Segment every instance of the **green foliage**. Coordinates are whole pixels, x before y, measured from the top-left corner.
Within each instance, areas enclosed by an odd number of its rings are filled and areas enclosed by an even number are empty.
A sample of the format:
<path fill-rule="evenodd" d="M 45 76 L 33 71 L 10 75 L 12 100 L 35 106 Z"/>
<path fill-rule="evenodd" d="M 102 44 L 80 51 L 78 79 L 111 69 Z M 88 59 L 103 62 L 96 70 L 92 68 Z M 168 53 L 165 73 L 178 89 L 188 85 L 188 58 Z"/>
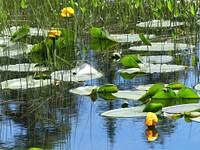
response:
<path fill-rule="evenodd" d="M 146 37 L 145 37 L 144 33 L 140 33 L 139 36 L 142 42 L 146 45 L 151 46 L 151 44 L 150 40 Z"/>
<path fill-rule="evenodd" d="M 131 68 L 140 68 L 140 65 L 139 67 L 138 63 L 142 63 L 141 62 L 137 56 L 135 55 L 127 55 L 123 57 L 120 61 L 124 67 Z"/>
<path fill-rule="evenodd" d="M 29 0 L 21 0 L 21 8 L 23 9 L 27 8 L 27 5 Z"/>
<path fill-rule="evenodd" d="M 174 90 L 178 90 L 184 87 L 184 84 L 183 84 L 179 82 L 173 82 L 169 83 L 166 87 L 166 88 L 170 88 Z"/>
<path fill-rule="evenodd" d="M 116 85 L 110 84 L 106 84 L 98 88 L 97 92 L 100 93 L 113 93 L 118 92 L 118 89 Z"/>
<path fill-rule="evenodd" d="M 29 32 L 29 27 L 27 26 L 23 26 L 25 27 L 22 27 L 12 34 L 11 39 L 10 40 L 15 42 L 27 36 Z"/>
<path fill-rule="evenodd" d="M 109 50 L 111 48 L 117 45 L 118 43 L 115 42 L 111 40 L 105 39 L 92 39 L 90 43 L 90 47 L 92 50 L 101 51 Z"/>
<path fill-rule="evenodd" d="M 145 109 L 144 107 L 143 112 L 155 112 L 153 113 L 157 112 L 160 112 L 162 109 L 163 105 L 159 103 L 148 103 L 145 105 Z"/>
<path fill-rule="evenodd" d="M 177 96 L 179 99 L 196 99 L 200 98 L 198 94 L 192 89 L 188 87 L 183 87 L 185 88 L 182 88 L 178 91 Z"/>
<path fill-rule="evenodd" d="M 32 147 L 27 150 L 44 150 L 41 148 Z"/>

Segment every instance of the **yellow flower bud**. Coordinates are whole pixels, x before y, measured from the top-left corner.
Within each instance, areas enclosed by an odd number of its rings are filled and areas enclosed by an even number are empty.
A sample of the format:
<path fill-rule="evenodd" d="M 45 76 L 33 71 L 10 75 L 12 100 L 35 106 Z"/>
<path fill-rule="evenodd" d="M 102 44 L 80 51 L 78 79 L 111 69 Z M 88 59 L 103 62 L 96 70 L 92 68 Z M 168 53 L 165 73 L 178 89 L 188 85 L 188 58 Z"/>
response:
<path fill-rule="evenodd" d="M 155 126 L 157 124 L 158 120 L 157 116 L 153 113 L 152 112 L 148 112 L 147 115 L 145 122 L 147 126 Z"/>
<path fill-rule="evenodd" d="M 62 9 L 61 12 L 61 16 L 64 17 L 70 17 L 74 16 L 74 12 L 73 8 L 69 7 L 66 7 Z"/>
<path fill-rule="evenodd" d="M 48 32 L 48 36 L 51 38 L 57 39 L 58 38 L 61 36 L 62 32 L 59 30 L 51 29 L 53 30 L 49 30 Z"/>

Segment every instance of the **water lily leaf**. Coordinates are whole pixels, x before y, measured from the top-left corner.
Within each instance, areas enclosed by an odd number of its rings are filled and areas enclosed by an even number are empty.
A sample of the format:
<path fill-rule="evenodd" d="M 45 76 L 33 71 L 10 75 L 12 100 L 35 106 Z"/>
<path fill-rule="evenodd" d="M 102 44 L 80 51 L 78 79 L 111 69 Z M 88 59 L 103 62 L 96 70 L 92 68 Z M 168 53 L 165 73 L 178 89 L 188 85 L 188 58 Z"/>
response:
<path fill-rule="evenodd" d="M 200 122 L 200 117 L 194 117 L 196 118 L 191 118 L 191 120 L 196 122 Z"/>
<path fill-rule="evenodd" d="M 96 92 L 98 87 L 96 86 L 86 86 L 82 87 L 78 87 L 73 89 L 70 89 L 70 92 L 75 94 L 88 96 L 92 95 L 95 91 Z"/>
<path fill-rule="evenodd" d="M 141 91 L 137 90 L 133 91 L 135 90 L 121 90 L 115 93 L 112 93 L 113 96 L 114 94 L 114 96 L 119 98 L 133 100 L 137 100 L 147 92 L 145 91 Z"/>
<path fill-rule="evenodd" d="M 143 33 L 139 34 L 139 36 L 142 41 L 145 45 L 151 46 L 151 43 L 148 38 L 145 37 Z"/>
<path fill-rule="evenodd" d="M 82 61 L 81 61 L 77 63 L 76 67 L 70 70 L 62 70 L 56 71 L 51 74 L 51 79 L 65 81 L 72 81 L 76 82 L 80 81 L 84 81 L 96 79 L 103 77 L 103 74 L 97 71 L 93 66 L 86 62 Z"/>
<path fill-rule="evenodd" d="M 196 84 L 194 87 L 194 89 L 199 90 L 200 90 L 200 84 Z"/>
<path fill-rule="evenodd" d="M 173 57 L 171 56 L 161 55 L 158 55 L 154 56 L 143 56 L 141 57 L 141 61 L 144 63 L 154 63 L 152 64 L 158 63 L 163 64 L 164 63 L 168 63 L 172 61 L 173 61 Z"/>
<path fill-rule="evenodd" d="M 184 25 L 184 22 L 180 22 L 168 20 L 150 20 L 152 21 L 142 22 L 139 23 L 135 26 L 144 28 L 148 27 L 155 28 L 170 27 L 176 27 Z"/>
<path fill-rule="evenodd" d="M 27 26 L 23 27 L 22 27 L 12 34 L 11 39 L 10 40 L 15 42 L 16 41 L 17 41 L 24 37 L 28 35 L 29 31 L 29 27 Z"/>
<path fill-rule="evenodd" d="M 170 88 L 174 90 L 178 90 L 184 87 L 184 84 L 183 84 L 179 82 L 173 82 L 169 83 L 166 87 L 166 88 Z"/>
<path fill-rule="evenodd" d="M 153 99 L 170 99 L 177 98 L 176 95 L 176 94 L 172 89 L 168 88 L 165 88 L 161 90 L 156 93 L 153 97 Z"/>
<path fill-rule="evenodd" d="M 51 84 L 51 81 L 47 79 L 43 80 L 44 79 L 36 80 L 31 77 L 33 76 L 28 76 L 30 77 L 24 78 L 14 79 L 1 82 L 1 86 L 3 90 L 11 89 L 14 90 L 21 89 L 26 90 L 24 89 L 34 88 L 43 87 Z"/>
<path fill-rule="evenodd" d="M 161 42 L 153 42 L 150 44 L 152 45 L 147 47 L 146 45 L 138 46 L 133 46 L 129 48 L 130 50 L 135 51 L 152 51 L 159 52 L 174 51 L 186 50 L 185 49 L 191 50 L 195 47 L 194 45 L 190 45 L 181 43 L 177 43 Z"/>
<path fill-rule="evenodd" d="M 196 99 L 200 98 L 198 94 L 192 89 L 188 87 L 183 87 L 185 88 L 182 88 L 178 91 L 177 96 L 178 98 L 189 99 Z"/>
<path fill-rule="evenodd" d="M 123 57 L 120 61 L 122 64 L 124 66 L 128 68 L 139 68 L 141 67 L 137 64 L 141 62 L 137 56 L 135 55 L 127 55 Z"/>
<path fill-rule="evenodd" d="M 200 108 L 200 104 L 183 104 L 179 105 L 166 107 L 163 108 L 162 111 L 165 112 L 173 114 L 184 114 L 184 112 L 189 112 Z"/>
<path fill-rule="evenodd" d="M 35 66 L 38 64 L 32 63 L 20 63 L 22 64 L 8 65 L 0 66 L 0 70 L 2 71 L 6 71 L 21 72 L 28 72 L 45 71 L 49 70 L 49 68 L 47 67 L 39 66 Z"/>
<path fill-rule="evenodd" d="M 123 118 L 138 117 L 146 117 L 147 113 L 148 112 L 143 112 L 143 110 L 145 106 L 143 105 L 134 107 L 127 108 L 123 108 L 111 110 L 105 112 L 100 115 L 104 117 L 115 118 Z"/>
<path fill-rule="evenodd" d="M 104 85 L 99 87 L 97 91 L 99 93 L 113 93 L 118 92 L 118 89 L 116 85 L 110 84 L 106 84 Z"/>
<path fill-rule="evenodd" d="M 104 39 L 113 40 L 111 41 L 118 42 L 114 39 L 113 39 L 105 28 L 100 28 L 92 27 L 94 28 L 90 28 L 89 31 L 90 35 L 95 38 Z"/>
<path fill-rule="evenodd" d="M 163 105 L 160 103 L 153 103 L 151 102 L 146 104 L 144 110 L 143 108 L 143 112 L 154 112 L 154 113 L 162 110 Z"/>
<path fill-rule="evenodd" d="M 107 39 L 92 39 L 90 45 L 90 46 L 92 50 L 100 51 L 104 51 L 109 49 L 117 45 L 118 43 L 112 41 Z"/>

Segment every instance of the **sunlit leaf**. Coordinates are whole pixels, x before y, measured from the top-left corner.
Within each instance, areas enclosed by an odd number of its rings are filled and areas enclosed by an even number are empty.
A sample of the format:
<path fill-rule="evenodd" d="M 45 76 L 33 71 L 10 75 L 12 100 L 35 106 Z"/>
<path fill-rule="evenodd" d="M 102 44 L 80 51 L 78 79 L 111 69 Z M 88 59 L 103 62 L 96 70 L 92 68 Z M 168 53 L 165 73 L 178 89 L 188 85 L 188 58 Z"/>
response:
<path fill-rule="evenodd" d="M 200 98 L 198 94 L 192 89 L 188 87 L 183 87 L 185 88 L 182 88 L 178 91 L 177 96 L 178 98 L 189 99 L 196 99 Z"/>
<path fill-rule="evenodd" d="M 193 16 L 195 15 L 195 3 L 192 3 L 190 7 L 190 11 Z"/>
<path fill-rule="evenodd" d="M 96 86 L 86 86 L 82 87 L 78 87 L 73 89 L 70 89 L 70 92 L 75 94 L 88 96 L 94 93 L 95 92 L 96 92 L 98 87 Z"/>
<path fill-rule="evenodd" d="M 159 103 L 153 103 L 151 102 L 146 104 L 144 110 L 143 108 L 143 112 L 154 112 L 154 113 L 162 110 L 163 105 Z"/>
<path fill-rule="evenodd" d="M 136 0 L 135 3 L 135 8 L 137 9 L 138 8 L 140 4 L 140 0 Z"/>
<path fill-rule="evenodd" d="M 184 84 L 183 84 L 179 82 L 173 82 L 169 83 L 166 87 L 166 88 L 170 88 L 174 90 L 178 90 L 184 87 Z"/>
<path fill-rule="evenodd" d="M 110 84 L 106 84 L 101 86 L 100 86 L 97 91 L 99 93 L 113 93 L 118 92 L 118 89 L 116 85 Z"/>
<path fill-rule="evenodd" d="M 22 27 L 12 34 L 11 39 L 11 41 L 15 41 L 14 42 L 19 40 L 24 37 L 28 35 L 29 31 L 29 27 L 27 26 L 23 26 L 25 27 Z"/>
<path fill-rule="evenodd" d="M 168 0 L 167 5 L 169 11 L 172 12 L 173 9 L 172 2 L 171 0 Z"/>
<path fill-rule="evenodd" d="M 142 41 L 145 45 L 151 46 L 151 43 L 147 37 L 146 38 L 142 32 L 140 35 L 139 33 L 139 36 Z"/>
<path fill-rule="evenodd" d="M 114 95 L 116 97 L 129 100 L 137 100 L 146 93 L 146 91 L 132 90 L 119 90 L 118 92 L 114 93 L 111 94 Z"/>
<path fill-rule="evenodd" d="M 127 55 L 123 57 L 120 61 L 122 64 L 124 66 L 128 68 L 140 68 L 138 64 L 139 63 L 141 62 L 136 55 Z"/>

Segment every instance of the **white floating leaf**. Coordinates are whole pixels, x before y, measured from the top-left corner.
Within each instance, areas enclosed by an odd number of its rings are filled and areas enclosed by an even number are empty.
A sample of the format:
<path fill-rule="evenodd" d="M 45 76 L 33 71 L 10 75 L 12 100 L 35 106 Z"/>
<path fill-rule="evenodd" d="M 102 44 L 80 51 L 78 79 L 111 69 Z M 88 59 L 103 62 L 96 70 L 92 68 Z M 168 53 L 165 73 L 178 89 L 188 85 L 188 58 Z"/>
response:
<path fill-rule="evenodd" d="M 173 59 L 173 57 L 171 56 L 161 55 L 157 55 L 159 56 L 143 56 L 141 57 L 141 61 L 144 63 L 160 63 L 160 64 L 164 63 L 168 63 L 172 61 Z"/>
<path fill-rule="evenodd" d="M 36 66 L 34 66 L 38 64 L 32 63 L 21 63 L 23 64 L 8 65 L 0 66 L 0 70 L 2 71 L 6 71 L 21 72 L 31 72 L 40 71 L 44 71 L 48 70 L 48 67 Z"/>
<path fill-rule="evenodd" d="M 4 46 L 9 44 L 13 42 L 10 41 L 10 37 L 5 37 L 7 36 L 3 37 L 0 37 L 0 46 Z"/>
<path fill-rule="evenodd" d="M 104 75 L 103 74 L 97 71 L 94 67 L 89 64 L 85 62 L 82 62 L 78 63 L 76 67 L 70 70 L 62 70 L 54 72 L 51 75 L 52 79 L 66 81 L 76 81 L 74 82 L 83 81 L 90 80 L 100 78 Z"/>
<path fill-rule="evenodd" d="M 122 90 L 124 91 L 119 91 L 115 93 L 112 93 L 113 96 L 120 98 L 133 100 L 137 100 L 141 97 L 147 92 L 145 91 L 140 91 L 136 90 L 138 91 L 134 90 L 136 91 L 130 90 Z"/>
<path fill-rule="evenodd" d="M 142 28 L 147 27 L 153 28 L 164 27 L 176 27 L 181 26 L 185 24 L 184 22 L 177 22 L 169 20 L 150 20 L 152 21 L 141 22 L 135 26 L 140 27 L 144 27 Z"/>
<path fill-rule="evenodd" d="M 196 122 L 200 122 L 200 117 L 196 117 L 194 118 L 190 118 L 191 120 Z"/>
<path fill-rule="evenodd" d="M 34 80 L 32 77 L 28 77 L 26 78 L 22 78 L 9 80 L 1 82 L 1 88 L 5 90 L 6 89 L 16 89 L 14 90 L 21 89 L 27 89 L 32 88 L 43 87 L 51 84 L 51 81 L 46 79 L 47 80 L 41 80 L 43 79 L 38 80 Z"/>
<path fill-rule="evenodd" d="M 18 59 L 23 58 L 23 55 L 31 51 L 31 50 L 33 46 L 34 45 L 29 45 L 24 43 L 18 42 L 16 43 L 12 43 L 2 49 L 0 49 L 0 57 L 6 57 Z"/>
<path fill-rule="evenodd" d="M 167 107 L 164 107 L 162 110 L 163 112 L 176 114 L 178 113 L 181 114 L 179 113 L 184 114 L 182 113 L 192 111 L 199 108 L 200 108 L 200 104 L 183 104 L 179 105 Z"/>
<path fill-rule="evenodd" d="M 97 86 L 83 86 L 85 87 L 80 87 L 73 89 L 70 90 L 70 92 L 75 94 L 88 96 L 88 95 L 92 94 L 92 93 L 96 88 L 97 90 Z"/>
<path fill-rule="evenodd" d="M 139 34 L 111 34 L 111 37 L 115 39 L 117 41 L 121 43 L 126 42 L 132 42 L 141 41 L 140 36 L 139 38 Z M 150 38 L 154 38 L 156 36 L 152 35 L 148 35 L 148 37 L 146 34 L 146 37 Z"/>
<path fill-rule="evenodd" d="M 143 110 L 145 106 L 143 105 L 134 107 L 127 108 L 123 108 L 111 110 L 105 112 L 100 115 L 104 117 L 117 118 L 123 118 L 138 117 L 146 117 L 147 113 L 148 112 L 143 112 Z"/>
<path fill-rule="evenodd" d="M 194 87 L 194 89 L 199 90 L 200 90 L 200 84 L 196 84 Z"/>
<path fill-rule="evenodd" d="M 157 73 L 172 72 L 178 71 L 185 70 L 185 66 L 179 65 L 175 65 L 159 64 L 138 64 L 140 65 L 140 69 L 138 68 L 130 68 L 117 70 L 122 73 L 129 73 L 129 74 L 138 72 L 151 73 Z"/>
<path fill-rule="evenodd" d="M 161 42 L 153 42 L 152 41 L 151 46 L 141 45 L 143 46 L 134 46 L 129 48 L 130 50 L 137 51 L 155 51 L 160 52 L 164 51 L 162 52 L 167 51 L 175 51 L 179 50 L 192 49 L 196 46 L 192 45 L 190 45 L 182 43 L 169 43 L 165 42 L 167 43 Z"/>

